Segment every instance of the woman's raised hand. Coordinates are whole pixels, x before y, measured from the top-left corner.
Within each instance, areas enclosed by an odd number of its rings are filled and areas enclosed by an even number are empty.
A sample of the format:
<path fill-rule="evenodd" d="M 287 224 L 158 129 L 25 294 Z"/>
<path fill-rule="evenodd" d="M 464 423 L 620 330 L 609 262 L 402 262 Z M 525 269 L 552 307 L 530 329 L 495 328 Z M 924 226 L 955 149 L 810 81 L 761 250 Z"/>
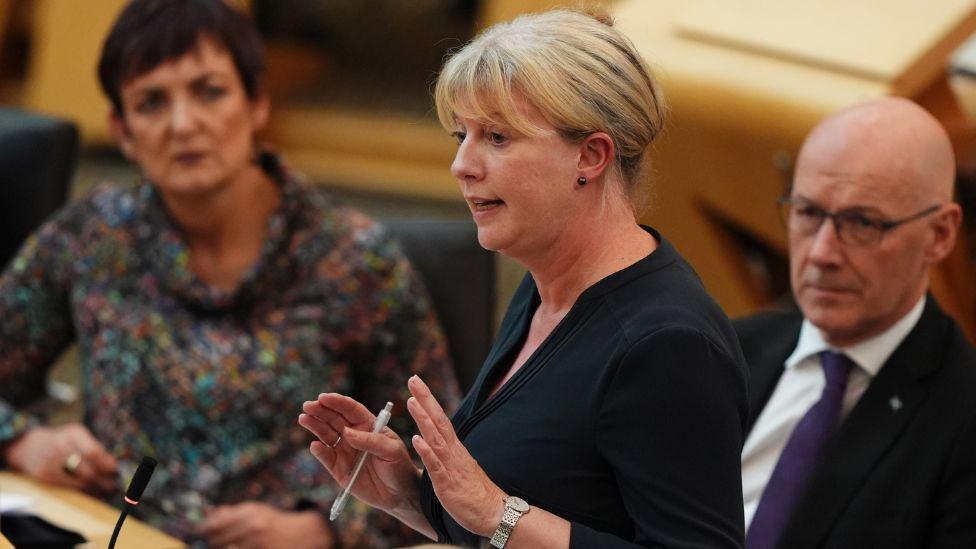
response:
<path fill-rule="evenodd" d="M 343 489 L 362 450 L 370 454 L 351 492 L 357 499 L 396 516 L 419 507 L 419 471 L 412 462 L 407 448 L 399 437 L 388 427 L 377 433 L 371 432 L 376 416 L 356 400 L 340 394 L 326 393 L 319 396 L 317 400 L 305 402 L 298 423 L 320 439 L 312 442 L 310 448 L 312 453 Z"/>
<path fill-rule="evenodd" d="M 483 537 L 490 537 L 496 529 L 504 511 L 504 500 L 506 495 L 487 475 L 459 440 L 451 422 L 424 382 L 415 374 L 407 383 L 412 396 L 407 403 L 408 411 L 416 422 L 421 434 L 413 437 L 413 445 L 424 463 L 438 498 L 445 510 L 464 528 Z"/>

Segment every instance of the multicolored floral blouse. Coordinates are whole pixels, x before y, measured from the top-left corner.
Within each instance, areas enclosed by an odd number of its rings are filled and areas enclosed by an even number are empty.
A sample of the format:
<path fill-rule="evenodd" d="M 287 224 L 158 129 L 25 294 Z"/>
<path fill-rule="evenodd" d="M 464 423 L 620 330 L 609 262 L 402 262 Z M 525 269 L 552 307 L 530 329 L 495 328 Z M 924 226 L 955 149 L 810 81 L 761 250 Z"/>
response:
<path fill-rule="evenodd" d="M 40 422 L 23 409 L 43 393 L 45 375 L 55 357 L 74 340 L 79 345 L 84 393 L 84 423 L 120 462 L 119 483 L 124 487 L 142 456 L 154 456 L 160 463 L 138 510 L 143 519 L 188 540 L 207 506 L 257 499 L 289 510 L 314 506 L 327 511 L 337 490 L 332 480 L 307 449 L 311 437 L 296 424 L 302 402 L 328 390 L 349 394 L 376 411 L 388 400 L 395 401 L 393 428 L 406 437 L 415 430 L 405 408 L 407 377 L 419 373 L 450 409 L 457 404 L 459 394 L 442 335 L 425 292 L 398 245 L 381 225 L 325 196 L 281 169 L 273 156 L 262 162 L 282 187 L 281 207 L 269 218 L 260 260 L 246 272 L 236 290 L 229 293 L 200 282 L 188 266 L 188 248 L 152 185 L 145 182 L 131 189 L 97 187 L 86 199 L 70 204 L 31 237 L 0 278 L 0 445 Z M 352 502 L 335 526 L 345 547 L 387 547 L 407 541 L 396 537 L 407 530 L 390 519 Z"/>

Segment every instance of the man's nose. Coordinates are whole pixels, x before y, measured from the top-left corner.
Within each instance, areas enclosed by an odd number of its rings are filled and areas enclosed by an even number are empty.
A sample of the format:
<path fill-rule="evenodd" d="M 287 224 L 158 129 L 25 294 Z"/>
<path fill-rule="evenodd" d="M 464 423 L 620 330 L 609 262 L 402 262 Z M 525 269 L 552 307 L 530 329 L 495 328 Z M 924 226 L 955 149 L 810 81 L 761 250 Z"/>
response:
<path fill-rule="evenodd" d="M 837 227 L 834 220 L 830 217 L 826 217 L 819 227 L 809 238 L 813 238 L 809 251 L 809 256 L 812 261 L 822 264 L 835 264 L 840 262 L 843 257 L 842 243 L 839 238 Z"/>

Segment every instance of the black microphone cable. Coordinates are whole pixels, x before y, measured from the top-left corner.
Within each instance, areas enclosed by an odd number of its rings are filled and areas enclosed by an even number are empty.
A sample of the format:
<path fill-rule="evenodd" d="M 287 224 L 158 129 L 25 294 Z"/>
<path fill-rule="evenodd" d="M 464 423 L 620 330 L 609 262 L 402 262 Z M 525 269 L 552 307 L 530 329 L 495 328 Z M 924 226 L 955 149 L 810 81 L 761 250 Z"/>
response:
<path fill-rule="evenodd" d="M 129 511 L 137 506 L 158 462 L 151 457 L 145 456 L 138 467 L 129 485 L 124 498 L 125 505 L 118 520 L 108 545 L 108 549 L 114 549 L 119 534 L 123 523 Z"/>

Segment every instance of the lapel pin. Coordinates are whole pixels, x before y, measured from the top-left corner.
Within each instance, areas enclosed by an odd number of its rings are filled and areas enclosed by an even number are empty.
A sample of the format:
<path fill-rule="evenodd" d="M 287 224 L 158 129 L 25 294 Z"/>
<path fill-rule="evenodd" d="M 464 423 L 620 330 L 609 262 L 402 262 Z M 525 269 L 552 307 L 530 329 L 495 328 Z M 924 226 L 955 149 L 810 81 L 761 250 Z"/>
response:
<path fill-rule="evenodd" d="M 893 412 L 897 412 L 903 407 L 903 403 L 901 399 L 896 395 L 895 395 L 887 402 L 891 408 Z"/>

